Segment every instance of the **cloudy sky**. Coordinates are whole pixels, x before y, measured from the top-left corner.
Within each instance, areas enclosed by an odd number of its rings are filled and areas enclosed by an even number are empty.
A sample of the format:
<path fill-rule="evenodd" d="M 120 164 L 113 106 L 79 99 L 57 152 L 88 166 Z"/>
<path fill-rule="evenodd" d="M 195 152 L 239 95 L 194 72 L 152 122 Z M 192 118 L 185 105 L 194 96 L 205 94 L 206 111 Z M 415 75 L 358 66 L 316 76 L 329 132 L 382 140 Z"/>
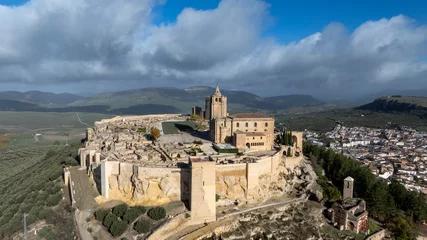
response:
<path fill-rule="evenodd" d="M 22 1 L 13 0 L 0 0 L 0 90 L 41 90 L 59 92 L 104 92 L 152 86 L 166 86 L 185 87 L 197 85 L 213 86 L 218 83 L 223 88 L 252 91 L 261 95 L 276 95 L 294 93 L 305 93 L 323 96 L 341 97 L 389 89 L 410 89 L 427 88 L 427 18 L 422 1 L 355 1 L 353 5 L 342 3 L 348 1 L 299 1 L 293 4 L 286 1 L 240 0 L 204 1 L 174 0 L 41 0 Z"/>

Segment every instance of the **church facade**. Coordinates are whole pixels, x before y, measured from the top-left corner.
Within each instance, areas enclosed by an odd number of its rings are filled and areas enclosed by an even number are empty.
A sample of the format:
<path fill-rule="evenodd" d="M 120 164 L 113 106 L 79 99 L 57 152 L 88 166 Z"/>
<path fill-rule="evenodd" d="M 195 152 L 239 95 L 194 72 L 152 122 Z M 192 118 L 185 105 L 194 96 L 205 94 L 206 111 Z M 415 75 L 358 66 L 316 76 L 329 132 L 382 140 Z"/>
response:
<path fill-rule="evenodd" d="M 222 95 L 217 85 L 214 94 L 205 98 L 205 118 L 209 120 L 210 136 L 212 142 L 219 143 L 230 143 L 241 149 L 246 148 L 260 150 L 270 150 L 274 143 L 274 118 L 268 116 L 264 114 L 254 113 L 242 113 L 229 115 L 227 111 L 227 97 Z"/>

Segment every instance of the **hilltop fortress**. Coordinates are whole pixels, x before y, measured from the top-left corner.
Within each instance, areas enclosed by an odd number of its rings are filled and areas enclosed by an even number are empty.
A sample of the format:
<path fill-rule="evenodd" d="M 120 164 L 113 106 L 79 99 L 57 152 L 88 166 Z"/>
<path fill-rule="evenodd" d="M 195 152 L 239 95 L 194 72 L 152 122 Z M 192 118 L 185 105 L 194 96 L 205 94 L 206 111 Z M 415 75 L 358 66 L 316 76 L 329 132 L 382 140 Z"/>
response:
<path fill-rule="evenodd" d="M 165 123 L 179 125 L 187 120 L 186 116 L 172 114 L 117 117 L 96 122 L 93 128 L 87 129 L 87 137 L 84 148 L 79 149 L 80 163 L 97 186 L 104 200 L 121 200 L 132 205 L 159 205 L 174 201 L 188 202 L 191 210 L 191 222 L 198 223 L 216 221 L 216 207 L 237 204 L 254 204 L 263 202 L 275 196 L 282 196 L 293 189 L 291 181 L 295 174 L 294 169 L 302 160 L 302 132 L 293 132 L 291 146 L 276 145 L 274 141 L 274 118 L 261 114 L 240 114 L 228 115 L 227 110 L 227 98 L 221 94 L 218 86 L 212 96 L 206 97 L 206 107 L 203 116 L 209 123 L 209 133 L 195 131 L 177 134 L 166 134 Z M 156 142 L 149 135 L 152 126 L 160 129 L 163 134 Z"/>

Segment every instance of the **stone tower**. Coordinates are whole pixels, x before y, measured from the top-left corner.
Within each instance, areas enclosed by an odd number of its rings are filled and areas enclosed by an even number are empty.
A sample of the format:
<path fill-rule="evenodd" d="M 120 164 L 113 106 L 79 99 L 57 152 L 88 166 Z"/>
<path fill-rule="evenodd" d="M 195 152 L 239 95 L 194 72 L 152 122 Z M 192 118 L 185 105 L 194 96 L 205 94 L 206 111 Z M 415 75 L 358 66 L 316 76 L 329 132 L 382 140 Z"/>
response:
<path fill-rule="evenodd" d="M 205 159 L 197 157 L 190 157 L 191 171 L 191 181 L 190 185 L 191 193 L 190 200 L 191 216 L 191 220 L 192 224 L 199 224 L 204 223 L 211 222 L 216 220 L 216 179 L 216 173 L 215 169 L 216 163 L 215 161 L 211 161 L 207 158 Z"/>
<path fill-rule="evenodd" d="M 346 200 L 348 198 L 353 198 L 353 191 L 354 179 L 349 176 L 348 177 L 344 179 L 343 196 L 343 200 Z"/>
<path fill-rule="evenodd" d="M 218 86 L 216 86 L 216 88 L 212 96 L 210 96 L 206 97 L 205 102 L 205 107 L 206 111 L 205 114 L 205 118 L 209 120 L 217 118 L 227 117 L 227 97 L 221 95 L 221 93 Z"/>

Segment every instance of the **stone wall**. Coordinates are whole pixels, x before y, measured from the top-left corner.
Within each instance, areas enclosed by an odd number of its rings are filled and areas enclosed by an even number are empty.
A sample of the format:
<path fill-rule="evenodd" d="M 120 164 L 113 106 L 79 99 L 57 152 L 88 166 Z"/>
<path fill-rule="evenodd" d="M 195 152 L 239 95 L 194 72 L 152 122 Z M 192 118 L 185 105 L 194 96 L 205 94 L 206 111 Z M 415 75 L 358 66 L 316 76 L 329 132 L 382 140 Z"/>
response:
<path fill-rule="evenodd" d="M 127 163 L 108 161 L 103 161 L 101 165 L 101 172 L 102 194 L 105 198 L 121 200 L 131 205 L 141 204 L 142 205 L 161 205 L 172 201 L 189 200 L 189 169 L 173 168 L 155 168 L 141 167 Z"/>

